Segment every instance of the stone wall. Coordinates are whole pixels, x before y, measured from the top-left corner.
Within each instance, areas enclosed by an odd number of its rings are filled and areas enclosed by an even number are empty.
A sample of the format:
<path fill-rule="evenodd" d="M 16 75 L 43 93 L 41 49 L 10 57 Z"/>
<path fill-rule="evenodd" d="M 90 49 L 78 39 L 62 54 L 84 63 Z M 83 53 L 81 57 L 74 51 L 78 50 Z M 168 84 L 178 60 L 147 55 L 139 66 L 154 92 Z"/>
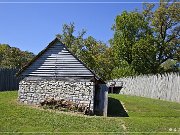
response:
<path fill-rule="evenodd" d="M 89 81 L 76 82 L 72 82 L 57 80 L 51 79 L 53 80 L 48 80 L 44 79 L 40 80 L 29 80 L 23 79 L 19 84 L 19 93 L 18 91 L 19 97 L 19 101 L 26 104 L 38 104 L 48 98 L 53 98 L 57 100 L 62 99 L 63 99 L 90 106 L 90 108 L 93 112 L 94 104 L 94 89 L 95 91 L 94 83 Z"/>

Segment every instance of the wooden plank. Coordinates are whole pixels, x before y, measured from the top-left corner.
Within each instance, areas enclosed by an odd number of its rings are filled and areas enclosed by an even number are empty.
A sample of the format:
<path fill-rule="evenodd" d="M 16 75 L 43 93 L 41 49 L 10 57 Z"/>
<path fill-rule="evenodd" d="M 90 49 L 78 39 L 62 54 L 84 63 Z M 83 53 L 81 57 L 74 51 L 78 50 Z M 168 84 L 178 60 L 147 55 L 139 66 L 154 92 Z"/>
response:
<path fill-rule="evenodd" d="M 88 70 L 84 67 L 62 67 L 58 66 L 60 67 L 53 66 L 49 67 L 50 66 L 46 67 L 38 67 L 31 70 L 36 70 L 34 69 L 42 70 L 55 70 L 59 69 L 64 70 L 62 69 L 73 70 Z"/>
<path fill-rule="evenodd" d="M 78 60 L 72 57 L 43 57 L 37 60 L 76 60 L 76 61 Z"/>
<path fill-rule="evenodd" d="M 90 72 L 85 72 L 87 71 L 81 72 L 73 72 L 75 71 L 71 72 L 55 72 L 51 71 L 48 71 L 44 72 L 30 72 L 28 73 L 28 72 L 24 74 L 52 74 L 52 75 L 57 74 L 55 75 L 60 74 L 60 75 L 65 74 L 73 74 L 71 75 L 77 74 L 81 75 L 82 74 L 87 75 L 92 73 Z"/>
<path fill-rule="evenodd" d="M 58 52 L 60 51 L 56 52 L 58 51 L 52 51 L 54 50 L 50 51 L 50 49 L 47 53 L 46 51 L 43 56 L 50 56 L 52 54 L 67 55 L 71 55 L 71 53 L 69 52 Z"/>
<path fill-rule="evenodd" d="M 34 65 L 46 65 L 50 64 L 48 65 L 53 64 L 58 64 L 56 65 L 61 64 L 79 64 L 83 65 L 79 62 L 75 61 L 62 61 L 54 62 L 56 61 L 52 62 L 42 62 L 32 64 Z"/>
<path fill-rule="evenodd" d="M 57 77 L 55 76 L 59 77 L 57 76 L 63 77 L 61 76 L 68 77 L 77 77 L 82 76 L 87 77 L 91 77 L 94 75 L 88 74 L 87 75 L 81 74 L 74 75 L 72 74 L 65 74 L 67 75 L 61 74 L 57 74 L 56 76 L 53 74 L 34 74 L 30 73 L 32 74 L 26 74 L 24 75 L 31 76 L 40 76 L 44 77 L 42 76 L 53 77 Z"/>
<path fill-rule="evenodd" d="M 43 60 L 39 59 L 38 62 L 45 63 L 55 63 L 68 62 L 75 62 L 79 63 L 80 62 L 75 59 L 52 59 L 54 60 L 50 59 L 47 59 Z"/>
<path fill-rule="evenodd" d="M 89 70 L 85 69 L 69 68 L 69 69 L 64 68 L 64 69 L 59 68 L 61 69 L 53 68 L 55 69 L 52 68 L 50 69 L 36 69 L 34 70 L 30 69 L 25 71 L 30 72 L 34 72 L 32 71 L 39 72 L 47 72 L 45 71 L 49 72 L 47 71 L 58 72 L 82 72 L 80 71 L 85 72 L 91 72 Z"/>
<path fill-rule="evenodd" d="M 53 64 L 49 65 L 45 64 L 32 64 L 33 67 L 85 67 L 80 63 L 71 63 L 73 64 L 69 63 L 64 63 L 66 64 L 55 64 L 57 65 Z"/>

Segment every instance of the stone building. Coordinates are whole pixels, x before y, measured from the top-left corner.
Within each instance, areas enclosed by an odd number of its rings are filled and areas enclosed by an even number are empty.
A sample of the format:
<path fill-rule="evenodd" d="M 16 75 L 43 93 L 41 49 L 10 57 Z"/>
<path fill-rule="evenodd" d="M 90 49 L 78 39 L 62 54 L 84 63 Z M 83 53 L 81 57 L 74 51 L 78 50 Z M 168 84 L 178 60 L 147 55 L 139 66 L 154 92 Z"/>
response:
<path fill-rule="evenodd" d="M 85 64 L 81 61 L 57 38 L 56 38 L 30 62 L 23 68 L 18 72 L 18 76 L 22 78 L 19 84 L 19 88 L 18 95 L 19 101 L 26 104 L 38 104 L 48 98 L 53 98 L 58 100 L 60 99 L 64 99 L 78 103 L 87 105 L 91 110 L 93 112 L 99 114 L 106 114 L 107 110 L 107 90 L 105 82 L 91 71 Z"/>

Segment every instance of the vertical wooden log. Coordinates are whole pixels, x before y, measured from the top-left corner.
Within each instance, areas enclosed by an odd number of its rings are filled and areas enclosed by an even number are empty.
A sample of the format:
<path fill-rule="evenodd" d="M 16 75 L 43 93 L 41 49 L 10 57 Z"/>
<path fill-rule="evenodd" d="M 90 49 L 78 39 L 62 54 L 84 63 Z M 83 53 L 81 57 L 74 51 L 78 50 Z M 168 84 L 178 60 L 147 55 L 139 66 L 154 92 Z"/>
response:
<path fill-rule="evenodd" d="M 113 85 L 111 88 L 111 93 L 113 93 Z"/>
<path fill-rule="evenodd" d="M 178 73 L 166 73 L 168 74 L 159 75 L 161 74 L 151 75 L 145 75 L 133 77 L 127 77 L 118 79 L 119 81 L 123 81 L 123 87 L 120 92 L 122 94 L 132 95 L 139 96 L 147 97 L 152 98 L 162 99 L 164 100 L 180 102 L 180 84 L 179 86 L 180 78 L 180 74 Z M 116 81 L 115 79 L 114 81 Z M 111 88 L 110 89 L 111 91 Z"/>
<path fill-rule="evenodd" d="M 108 103 L 108 89 L 105 83 L 104 85 L 103 83 L 104 87 L 103 85 L 104 95 L 104 105 L 103 112 L 103 116 L 107 117 Z"/>

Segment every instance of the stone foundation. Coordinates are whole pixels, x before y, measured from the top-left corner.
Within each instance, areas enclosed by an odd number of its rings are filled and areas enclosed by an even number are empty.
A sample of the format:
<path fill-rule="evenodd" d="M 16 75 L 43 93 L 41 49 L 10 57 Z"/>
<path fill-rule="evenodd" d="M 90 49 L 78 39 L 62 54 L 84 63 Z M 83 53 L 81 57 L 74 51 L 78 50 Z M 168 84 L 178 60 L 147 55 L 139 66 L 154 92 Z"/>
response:
<path fill-rule="evenodd" d="M 76 82 L 72 82 L 57 80 L 29 80 L 23 79 L 19 84 L 19 89 L 18 93 L 19 97 L 19 101 L 26 104 L 38 104 L 48 98 L 53 98 L 57 100 L 62 99 L 68 100 L 71 101 L 89 106 L 91 111 L 93 111 L 94 106 L 94 89 L 95 91 L 94 83 L 89 81 Z"/>

